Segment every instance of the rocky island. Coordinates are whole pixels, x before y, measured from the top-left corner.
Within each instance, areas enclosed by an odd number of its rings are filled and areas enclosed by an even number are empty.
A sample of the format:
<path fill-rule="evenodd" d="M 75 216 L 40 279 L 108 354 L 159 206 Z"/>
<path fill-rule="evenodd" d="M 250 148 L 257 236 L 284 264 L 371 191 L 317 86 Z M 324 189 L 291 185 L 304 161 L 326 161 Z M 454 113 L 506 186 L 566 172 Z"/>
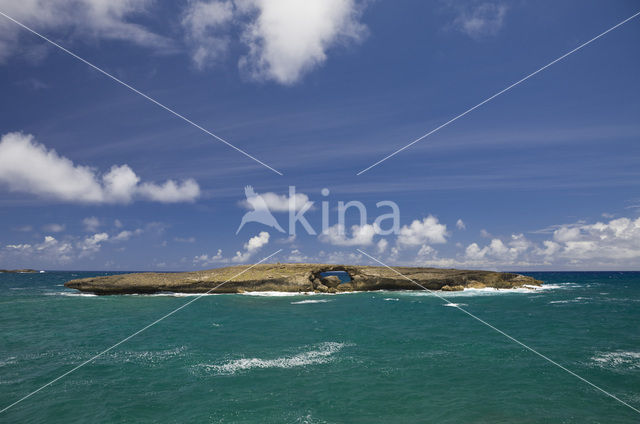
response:
<path fill-rule="evenodd" d="M 542 283 L 534 278 L 513 273 L 416 267 L 394 267 L 401 275 L 386 267 L 312 264 L 260 264 L 246 270 L 246 266 L 234 266 L 193 272 L 171 273 L 136 273 L 94 277 L 71 280 L 65 283 L 66 287 L 100 295 L 125 294 L 150 294 L 164 292 L 187 293 L 238 293 L 262 291 L 335 293 L 340 292 L 386 290 L 431 290 L 458 291 L 467 288 L 515 288 L 541 285 Z M 347 277 L 347 282 L 334 275 L 326 275 L 327 272 L 344 272 Z M 413 282 L 403 276 L 410 278 Z"/>

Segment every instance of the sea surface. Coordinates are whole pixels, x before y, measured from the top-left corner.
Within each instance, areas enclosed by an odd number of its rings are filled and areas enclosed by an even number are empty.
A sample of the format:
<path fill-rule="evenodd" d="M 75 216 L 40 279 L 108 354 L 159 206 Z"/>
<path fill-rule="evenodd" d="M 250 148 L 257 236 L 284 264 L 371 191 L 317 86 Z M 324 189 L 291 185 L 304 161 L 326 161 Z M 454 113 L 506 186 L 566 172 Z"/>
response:
<path fill-rule="evenodd" d="M 640 423 L 640 414 L 538 356 L 451 305 L 426 292 L 371 292 L 334 295 L 211 295 L 203 297 L 0 414 L 0 423 L 521 423 Z M 440 295 L 634 407 L 640 410 L 640 273 L 633 272 L 527 273 L 548 284 L 543 290 L 469 290 Z M 41 274 L 0 274 L 0 410 L 194 298 L 186 295 L 122 296 L 88 296 L 61 286 L 68 279 L 107 274 L 96 272 L 48 272 Z"/>

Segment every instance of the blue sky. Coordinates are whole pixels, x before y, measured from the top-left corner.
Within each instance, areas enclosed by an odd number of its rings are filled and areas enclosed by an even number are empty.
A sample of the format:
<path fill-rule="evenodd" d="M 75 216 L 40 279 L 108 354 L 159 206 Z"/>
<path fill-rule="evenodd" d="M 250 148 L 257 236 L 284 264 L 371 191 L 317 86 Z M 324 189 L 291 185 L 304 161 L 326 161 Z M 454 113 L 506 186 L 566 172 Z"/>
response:
<path fill-rule="evenodd" d="M 640 10 L 634 1 L 400 2 L 336 0 L 327 1 L 257 0 L 171 2 L 79 1 L 61 0 L 23 4 L 0 0 L 0 10 L 284 173 L 281 177 L 0 16 L 0 268 L 27 267 L 48 269 L 183 270 L 254 262 L 282 248 L 272 260 L 370 263 L 355 249 L 361 249 L 390 264 L 505 269 L 640 269 L 640 118 L 639 16 L 422 141 L 357 177 L 356 173 Z M 337 225 L 337 202 L 357 200 L 366 205 L 370 220 L 352 232 L 357 216 L 349 213 L 344 236 L 297 234 L 295 239 L 253 222 L 235 234 L 246 208 L 242 204 L 247 184 L 278 202 L 292 186 L 315 205 L 305 216 L 318 230 L 322 219 L 321 201 L 329 201 L 330 225 Z M 400 234 L 384 236 L 370 232 L 380 200 L 392 200 L 400 206 Z M 283 226 L 288 222 L 286 212 L 273 212 Z"/>

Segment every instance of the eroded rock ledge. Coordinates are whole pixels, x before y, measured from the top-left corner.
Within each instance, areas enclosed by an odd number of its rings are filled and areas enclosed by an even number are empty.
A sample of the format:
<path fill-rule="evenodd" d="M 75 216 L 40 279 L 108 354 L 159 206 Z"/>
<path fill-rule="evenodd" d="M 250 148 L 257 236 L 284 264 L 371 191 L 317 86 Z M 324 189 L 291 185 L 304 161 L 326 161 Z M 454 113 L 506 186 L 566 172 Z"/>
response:
<path fill-rule="evenodd" d="M 215 288 L 211 293 L 238 293 L 258 291 L 305 292 L 325 292 L 329 293 L 355 291 L 392 290 L 423 290 L 420 286 L 399 275 L 392 270 L 384 267 L 312 264 L 260 264 L 239 275 L 247 266 L 234 266 L 193 272 L 173 273 L 135 273 L 77 279 L 66 282 L 64 286 L 100 295 L 121 294 L 149 294 L 162 292 L 203 293 Z M 407 267 L 393 267 L 397 271 L 430 290 L 458 291 L 467 288 L 513 288 L 531 285 L 541 285 L 540 281 L 519 274 L 484 271 Z M 351 282 L 341 284 L 338 278 L 323 277 L 319 274 L 329 271 L 346 271 L 351 278 Z"/>

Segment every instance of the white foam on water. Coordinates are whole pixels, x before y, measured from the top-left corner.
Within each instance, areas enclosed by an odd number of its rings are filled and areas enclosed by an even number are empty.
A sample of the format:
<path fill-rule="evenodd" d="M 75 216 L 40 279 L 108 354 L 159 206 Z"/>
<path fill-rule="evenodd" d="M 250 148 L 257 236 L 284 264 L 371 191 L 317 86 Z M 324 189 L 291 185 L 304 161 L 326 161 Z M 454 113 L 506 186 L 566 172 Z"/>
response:
<path fill-rule="evenodd" d="M 606 352 L 600 353 L 592 357 L 591 360 L 597 365 L 604 368 L 613 368 L 631 370 L 640 369 L 640 352 L 630 351 L 617 351 L 613 352 Z"/>
<path fill-rule="evenodd" d="M 310 365 L 321 364 L 329 362 L 333 360 L 333 355 L 343 349 L 346 345 L 345 343 L 331 342 L 325 342 L 318 345 L 316 345 L 314 349 L 294 355 L 272 359 L 250 358 L 246 358 L 231 360 L 221 364 L 204 364 L 198 365 L 208 371 L 218 375 L 232 375 L 238 372 L 257 368 L 261 369 L 276 368 L 280 368 L 285 369 Z"/>
<path fill-rule="evenodd" d="M 547 302 L 550 304 L 560 304 L 577 303 L 581 304 L 588 303 L 590 303 L 587 301 L 592 299 L 593 298 L 585 297 L 577 297 L 573 299 L 558 300 Z"/>
<path fill-rule="evenodd" d="M 310 300 L 306 300 L 291 302 L 291 304 L 309 304 L 322 303 L 326 303 L 330 302 L 330 300 L 324 299 L 314 299 Z"/>
<path fill-rule="evenodd" d="M 437 296 L 445 298 L 456 297 L 484 296 L 491 295 L 516 294 L 531 294 L 539 291 L 536 289 L 521 287 L 523 288 L 502 289 L 486 287 L 487 288 L 465 288 L 460 291 L 434 291 L 430 292 L 425 290 L 413 291 L 402 291 L 401 294 L 412 296 Z"/>
<path fill-rule="evenodd" d="M 6 359 L 3 359 L 5 360 L 0 359 L 0 367 L 4 367 L 4 366 L 13 364 L 17 363 L 17 358 L 15 357 L 10 357 Z"/>
<path fill-rule="evenodd" d="M 399 301 L 399 298 L 384 298 L 385 301 Z"/>
<path fill-rule="evenodd" d="M 523 285 L 522 287 L 505 289 L 488 287 L 482 288 L 465 288 L 460 291 L 433 291 L 433 293 L 425 290 L 405 290 L 399 292 L 405 295 L 418 296 L 434 296 L 434 294 L 444 298 L 455 297 L 484 296 L 489 295 L 516 294 L 530 294 L 542 291 L 565 288 L 564 284 L 543 284 L 542 286 L 528 285 Z"/>
<path fill-rule="evenodd" d="M 289 292 L 267 291 L 255 291 L 251 292 L 245 292 L 240 294 L 247 296 L 271 297 L 285 297 L 305 295 L 314 295 L 319 294 L 314 292 Z"/>
<path fill-rule="evenodd" d="M 185 297 L 208 296 L 213 296 L 222 295 L 226 293 L 192 293 L 170 292 L 161 292 L 157 293 L 146 294 L 142 293 L 138 294 L 126 294 L 126 296 L 133 296 L 154 297 Z"/>
<path fill-rule="evenodd" d="M 88 293 L 60 291 L 61 292 L 50 292 L 44 293 L 44 295 L 51 296 L 57 296 L 76 297 L 98 297 L 98 295 L 92 293 Z"/>
<path fill-rule="evenodd" d="M 463 303 L 446 303 L 442 305 L 446 307 L 453 307 L 468 306 L 467 304 Z"/>
<path fill-rule="evenodd" d="M 183 356 L 186 349 L 183 345 L 175 348 L 163 350 L 151 351 L 133 351 L 111 352 L 105 355 L 104 357 L 107 361 L 114 360 L 117 362 L 130 363 L 155 364 L 175 357 L 179 357 Z"/>
<path fill-rule="evenodd" d="M 544 284 L 540 286 L 530 285 L 523 285 L 523 287 L 536 291 L 559 289 L 563 288 L 563 286 L 562 285 L 554 284 Z"/>

